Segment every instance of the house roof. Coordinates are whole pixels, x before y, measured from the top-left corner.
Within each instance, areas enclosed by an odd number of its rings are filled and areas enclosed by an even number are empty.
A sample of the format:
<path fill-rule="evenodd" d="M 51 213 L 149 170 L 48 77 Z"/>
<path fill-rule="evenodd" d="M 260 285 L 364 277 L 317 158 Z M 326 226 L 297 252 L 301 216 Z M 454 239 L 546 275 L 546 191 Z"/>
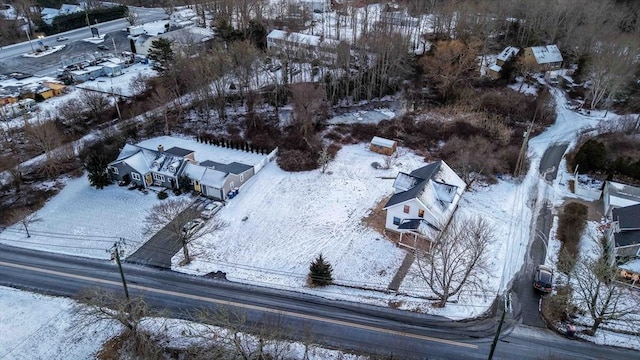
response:
<path fill-rule="evenodd" d="M 191 150 L 186 149 L 174 146 L 164 151 L 167 153 L 171 153 L 170 154 L 182 157 L 186 156 L 194 152 Z"/>
<path fill-rule="evenodd" d="M 506 61 L 510 60 L 513 56 L 517 55 L 520 49 L 516 47 L 507 46 L 497 57 L 497 60 Z"/>
<path fill-rule="evenodd" d="M 305 44 L 313 46 L 328 45 L 335 45 L 339 44 L 339 41 L 332 39 L 322 38 L 319 36 L 291 32 L 291 33 L 282 30 L 274 29 L 267 35 L 267 39 L 278 39 L 300 44 Z"/>
<path fill-rule="evenodd" d="M 614 234 L 615 243 L 615 247 L 620 247 L 633 245 L 640 244 L 640 230 L 635 230 L 631 231 L 624 231 Z"/>
<path fill-rule="evenodd" d="M 121 151 L 117 159 L 108 165 L 113 165 L 122 162 L 126 164 L 138 172 L 144 174 L 150 171 L 170 176 L 176 176 L 180 169 L 182 164 L 185 160 L 181 157 L 148 149 L 134 145 L 126 144 Z"/>
<path fill-rule="evenodd" d="M 420 198 L 427 205 L 436 201 L 447 202 L 452 202 L 459 189 L 465 190 L 466 184 L 442 161 L 440 160 L 414 170 L 409 174 L 403 173 L 399 173 L 393 185 L 397 192 L 389 199 L 384 208 L 399 204 L 414 198 Z M 447 206 L 443 202 L 442 207 Z M 431 186 L 426 185 L 431 184 Z"/>
<path fill-rule="evenodd" d="M 220 163 L 209 160 L 199 163 L 202 165 L 222 172 L 236 174 L 240 174 L 254 167 L 245 164 L 237 163 L 239 162 L 234 162 L 227 164 Z"/>
<path fill-rule="evenodd" d="M 489 69 L 495 72 L 501 72 L 502 68 L 502 67 L 496 64 L 493 64 L 489 66 Z"/>
<path fill-rule="evenodd" d="M 618 221 L 620 230 L 624 232 L 624 229 L 640 229 L 640 204 L 619 208 L 612 209 L 613 220 Z"/>
<path fill-rule="evenodd" d="M 50 15 L 56 16 L 59 14 L 59 10 L 58 9 L 45 7 L 45 8 L 42 9 L 41 14 L 43 16 L 47 15 L 52 16 Z"/>
<path fill-rule="evenodd" d="M 210 186 L 221 189 L 228 174 L 223 172 L 203 166 L 191 163 L 187 163 L 184 169 L 184 175 L 191 179 L 200 181 L 201 185 Z"/>
<path fill-rule="evenodd" d="M 558 49 L 557 45 L 548 45 L 544 46 L 539 46 L 531 47 L 531 50 L 535 59 L 538 64 L 544 64 L 549 63 L 562 62 L 563 60 L 562 56 L 559 49 Z"/>
<path fill-rule="evenodd" d="M 607 187 L 609 195 L 610 204 L 619 207 L 627 206 L 635 204 L 640 203 L 640 187 L 633 186 L 616 182 L 608 181 L 607 183 Z M 613 197 L 621 199 L 618 201 L 612 199 Z"/>
<path fill-rule="evenodd" d="M 393 140 L 388 139 L 380 137 L 374 136 L 372 140 L 371 139 L 371 144 L 385 147 L 390 148 L 392 148 L 395 144 L 396 142 Z"/>

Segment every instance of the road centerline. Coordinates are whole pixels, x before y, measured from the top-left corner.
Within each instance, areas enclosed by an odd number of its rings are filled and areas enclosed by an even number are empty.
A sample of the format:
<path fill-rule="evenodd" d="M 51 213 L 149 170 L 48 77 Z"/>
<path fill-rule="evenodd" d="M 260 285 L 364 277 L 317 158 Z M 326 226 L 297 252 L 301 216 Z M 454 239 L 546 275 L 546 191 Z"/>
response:
<path fill-rule="evenodd" d="M 161 289 L 135 284 L 128 284 L 128 288 L 150 292 L 201 301 L 221 305 L 226 305 L 246 309 L 266 312 L 281 315 L 285 315 L 302 319 L 311 320 L 376 332 L 383 333 L 416 339 L 473 349 L 478 349 L 477 345 L 461 342 L 422 335 L 409 333 L 367 325 L 359 324 L 342 320 L 329 319 L 313 315 L 309 315 L 290 311 L 274 309 L 267 307 L 211 298 L 203 296 Z M 49 274 L 61 277 L 70 278 L 91 282 L 116 286 L 120 286 L 121 282 L 110 280 L 102 279 L 36 267 L 0 261 L 0 265 L 20 269 Z"/>

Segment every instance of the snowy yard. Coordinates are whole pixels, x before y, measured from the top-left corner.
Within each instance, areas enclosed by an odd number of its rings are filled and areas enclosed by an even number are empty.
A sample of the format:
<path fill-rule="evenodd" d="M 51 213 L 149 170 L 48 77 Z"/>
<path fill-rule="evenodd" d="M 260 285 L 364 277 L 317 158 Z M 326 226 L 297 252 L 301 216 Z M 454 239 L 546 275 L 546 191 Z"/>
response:
<path fill-rule="evenodd" d="M 151 236 L 143 233 L 143 221 L 148 210 L 160 201 L 152 192 L 146 195 L 138 191 L 112 185 L 101 190 L 96 189 L 90 186 L 86 176 L 66 180 L 64 188 L 41 209 L 35 213 L 36 220 L 28 226 L 31 237 L 27 237 L 24 229 L 21 224 L 14 224 L 0 233 L 0 241 L 5 244 L 41 250 L 102 259 L 110 259 L 110 254 L 106 251 L 120 238 L 125 238 L 127 248 L 129 254 Z"/>

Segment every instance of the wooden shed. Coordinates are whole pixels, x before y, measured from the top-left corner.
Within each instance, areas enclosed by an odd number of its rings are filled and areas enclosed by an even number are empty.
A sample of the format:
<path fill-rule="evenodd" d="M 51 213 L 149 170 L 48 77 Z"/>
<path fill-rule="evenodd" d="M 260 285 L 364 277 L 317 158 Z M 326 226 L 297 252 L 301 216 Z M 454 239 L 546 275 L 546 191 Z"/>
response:
<path fill-rule="evenodd" d="M 386 155 L 391 155 L 396 151 L 397 143 L 396 141 L 380 137 L 374 136 L 370 143 L 370 149 L 371 151 Z"/>

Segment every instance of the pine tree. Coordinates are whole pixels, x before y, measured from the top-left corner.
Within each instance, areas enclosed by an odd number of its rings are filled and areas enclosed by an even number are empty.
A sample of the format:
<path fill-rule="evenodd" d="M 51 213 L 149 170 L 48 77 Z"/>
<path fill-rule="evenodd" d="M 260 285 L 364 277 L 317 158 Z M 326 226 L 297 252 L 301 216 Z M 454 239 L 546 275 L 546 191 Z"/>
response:
<path fill-rule="evenodd" d="M 332 275 L 333 270 L 331 265 L 323 258 L 322 254 L 318 254 L 320 255 L 311 263 L 309 270 L 308 278 L 308 282 L 310 286 L 317 287 L 326 286 L 331 284 L 333 280 Z"/>
<path fill-rule="evenodd" d="M 88 174 L 88 179 L 91 185 L 97 188 L 97 189 L 101 189 L 111 184 L 112 180 L 107 170 L 107 166 L 109 162 L 105 155 L 97 152 L 92 152 L 86 157 L 84 167 Z"/>
<path fill-rule="evenodd" d="M 174 59 L 174 54 L 171 47 L 172 41 L 164 38 L 160 38 L 152 41 L 151 46 L 148 52 L 148 58 L 153 61 L 153 67 L 155 71 L 163 72 L 168 69 L 169 65 Z"/>

